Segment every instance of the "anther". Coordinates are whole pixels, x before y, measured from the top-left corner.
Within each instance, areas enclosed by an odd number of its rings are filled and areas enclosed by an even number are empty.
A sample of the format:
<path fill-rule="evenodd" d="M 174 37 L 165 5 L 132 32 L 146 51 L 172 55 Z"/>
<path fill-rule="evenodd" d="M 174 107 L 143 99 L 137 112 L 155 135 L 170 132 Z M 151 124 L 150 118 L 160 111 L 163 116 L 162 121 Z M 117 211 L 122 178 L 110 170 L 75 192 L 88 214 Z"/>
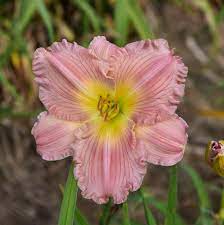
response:
<path fill-rule="evenodd" d="M 119 111 L 119 107 L 118 103 L 114 102 L 114 100 L 111 100 L 110 96 L 108 93 L 105 98 L 101 96 L 99 96 L 99 100 L 97 106 L 98 111 L 99 109 L 100 115 L 101 116 L 102 116 L 104 121 L 108 121 L 114 118 L 118 115 Z"/>

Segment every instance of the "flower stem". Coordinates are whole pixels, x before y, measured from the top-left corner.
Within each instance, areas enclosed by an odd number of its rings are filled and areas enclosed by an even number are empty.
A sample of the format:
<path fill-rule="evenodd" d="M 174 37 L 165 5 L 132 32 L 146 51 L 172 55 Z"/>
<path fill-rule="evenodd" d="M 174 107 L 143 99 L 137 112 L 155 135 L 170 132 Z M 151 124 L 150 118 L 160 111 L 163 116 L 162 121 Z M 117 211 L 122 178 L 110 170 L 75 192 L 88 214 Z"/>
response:
<path fill-rule="evenodd" d="M 102 214 L 100 218 L 99 224 L 101 225 L 105 225 L 109 224 L 110 212 L 112 206 L 112 202 L 111 199 L 107 202 L 109 203 L 107 203 L 103 206 L 103 210 Z"/>
<path fill-rule="evenodd" d="M 219 217 L 220 219 L 221 225 L 224 225 L 224 188 L 222 191 L 221 197 L 221 201 L 219 213 Z"/>
<path fill-rule="evenodd" d="M 70 167 L 68 176 L 65 187 L 64 191 L 63 198 L 61 206 L 59 218 L 58 225 L 70 225 L 74 223 L 75 210 L 76 208 L 77 192 L 78 190 L 77 183 L 74 178 L 73 169 L 74 171 L 74 164 L 72 163 Z"/>
<path fill-rule="evenodd" d="M 128 206 L 127 201 L 123 203 L 122 208 L 122 213 L 123 223 L 121 224 L 126 225 L 131 225 L 129 217 Z"/>
<path fill-rule="evenodd" d="M 169 172 L 170 173 L 169 178 L 169 184 L 168 197 L 167 212 L 165 220 L 165 225 L 175 225 L 176 223 L 175 219 L 176 215 L 177 197 L 177 188 L 178 190 L 177 181 L 177 165 L 173 165 L 175 166 L 170 167 Z"/>

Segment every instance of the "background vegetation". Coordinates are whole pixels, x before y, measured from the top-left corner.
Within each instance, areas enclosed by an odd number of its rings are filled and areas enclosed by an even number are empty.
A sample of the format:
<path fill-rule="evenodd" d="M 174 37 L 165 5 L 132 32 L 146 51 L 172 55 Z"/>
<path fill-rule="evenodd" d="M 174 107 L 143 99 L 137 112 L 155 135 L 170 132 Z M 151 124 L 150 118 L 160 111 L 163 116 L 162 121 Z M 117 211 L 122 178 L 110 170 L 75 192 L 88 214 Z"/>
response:
<path fill-rule="evenodd" d="M 179 189 L 177 211 L 174 215 L 180 225 L 188 224 L 207 225 L 223 224 L 224 215 L 224 180 L 213 173 L 204 161 L 204 153 L 207 141 L 224 139 L 224 39 L 224 4 L 222 0 L 130 0 L 27 0 L 0 0 L 0 200 L 0 224 L 13 225 L 44 224 L 53 225 L 57 223 L 61 198 L 61 191 L 66 179 L 69 159 L 57 162 L 45 162 L 37 155 L 33 138 L 29 132 L 37 114 L 44 109 L 37 96 L 37 89 L 34 83 L 31 66 L 33 51 L 40 46 L 46 47 L 55 41 L 65 38 L 72 42 L 75 41 L 86 47 L 95 35 L 104 35 L 110 40 L 121 46 L 128 42 L 141 39 L 161 37 L 167 39 L 176 52 L 183 57 L 184 62 L 189 68 L 189 75 L 186 87 L 186 95 L 182 104 L 179 108 L 179 114 L 189 123 L 189 143 L 187 147 L 184 161 L 179 165 L 178 182 Z M 128 202 L 131 225 L 146 224 L 146 218 L 151 225 L 164 224 L 164 218 L 167 213 L 168 168 L 151 166 L 144 181 L 144 189 L 131 195 Z M 92 202 L 81 198 L 78 192 L 78 209 L 75 214 L 75 224 L 97 224 L 100 217 L 100 224 L 120 224 L 122 216 L 126 211 L 114 206 L 98 206 Z M 151 212 L 155 215 L 154 219 L 150 216 Z"/>

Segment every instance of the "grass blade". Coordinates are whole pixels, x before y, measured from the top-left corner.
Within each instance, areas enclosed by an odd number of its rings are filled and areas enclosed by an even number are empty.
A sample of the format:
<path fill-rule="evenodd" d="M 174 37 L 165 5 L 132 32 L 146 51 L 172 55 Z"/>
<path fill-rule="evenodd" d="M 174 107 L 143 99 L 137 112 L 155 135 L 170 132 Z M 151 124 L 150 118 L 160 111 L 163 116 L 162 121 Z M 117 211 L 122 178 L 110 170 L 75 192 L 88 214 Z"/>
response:
<path fill-rule="evenodd" d="M 75 214 L 74 225 L 89 225 L 88 221 L 87 220 L 80 210 L 77 208 L 75 210 Z"/>
<path fill-rule="evenodd" d="M 182 167 L 185 171 L 190 177 L 197 192 L 199 198 L 200 204 L 203 208 L 210 208 L 210 203 L 207 191 L 201 178 L 198 174 L 193 168 L 188 165 L 183 165 Z"/>
<path fill-rule="evenodd" d="M 209 215 L 211 211 L 211 207 L 208 194 L 206 190 L 205 186 L 201 178 L 198 174 L 193 168 L 188 165 L 183 165 L 185 166 L 182 166 L 185 171 L 190 177 L 195 188 L 199 199 L 200 205 L 201 216 L 199 218 L 196 224 L 200 225 L 198 224 L 204 225 L 204 224 L 208 225 L 212 225 L 213 223 L 210 215 Z"/>
<path fill-rule="evenodd" d="M 122 208 L 122 213 L 123 225 L 131 225 L 129 217 L 128 208 L 128 206 L 127 201 L 123 203 Z"/>
<path fill-rule="evenodd" d="M 207 20 L 210 31 L 213 36 L 213 40 L 215 45 L 217 45 L 220 41 L 218 29 L 215 13 L 211 4 L 210 1 L 206 0 L 201 0 L 199 1 L 192 1 L 193 4 L 201 10 L 204 14 Z"/>
<path fill-rule="evenodd" d="M 51 17 L 48 11 L 44 1 L 42 0 L 38 0 L 37 2 L 36 0 L 37 8 L 37 9 L 39 13 L 42 18 L 45 25 L 47 29 L 50 41 L 53 42 L 54 40 L 54 33 L 52 21 Z"/>
<path fill-rule="evenodd" d="M 115 23 L 115 29 L 117 36 L 116 40 L 116 44 L 121 46 L 125 44 L 127 41 L 128 33 L 129 17 L 127 13 L 127 10 L 125 10 L 125 0 L 117 0 L 115 7 L 115 13 L 114 17 Z"/>
<path fill-rule="evenodd" d="M 102 214 L 100 218 L 100 225 L 104 225 L 108 224 L 109 217 L 110 215 L 110 211 L 112 204 L 111 198 L 108 203 L 103 206 L 103 210 Z"/>
<path fill-rule="evenodd" d="M 138 1 L 134 0 L 124 0 L 125 2 L 125 9 L 126 9 L 133 24 L 139 35 L 142 39 L 146 39 L 154 37 L 153 36 L 153 34 L 148 23 L 146 21 L 144 13 L 141 8 Z"/>
<path fill-rule="evenodd" d="M 145 198 L 144 193 L 142 189 L 139 190 L 141 191 L 139 191 L 143 202 L 145 214 L 145 218 L 146 218 L 147 225 L 155 225 L 157 224 L 155 219 L 150 209 L 148 208 L 146 199 Z"/>
<path fill-rule="evenodd" d="M 221 200 L 220 209 L 218 214 L 220 222 L 221 225 L 224 225 L 224 190 L 223 188 L 221 196 Z"/>
<path fill-rule="evenodd" d="M 0 120 L 6 118 L 14 119 L 27 118 L 35 117 L 42 111 L 44 110 L 32 111 L 13 111 L 13 109 L 9 107 L 0 107 Z"/>
<path fill-rule="evenodd" d="M 1 72 L 0 70 L 0 82 L 6 91 L 13 97 L 14 97 L 17 102 L 22 100 L 22 98 L 19 94 L 14 86 L 14 85 L 11 84 L 8 80 Z"/>
<path fill-rule="evenodd" d="M 173 165 L 175 166 L 170 167 L 169 189 L 168 194 L 167 213 L 165 220 L 165 225 L 175 225 L 176 223 L 175 216 L 176 218 L 176 214 L 177 196 L 177 165 Z"/>
<path fill-rule="evenodd" d="M 73 162 L 70 167 L 68 177 L 66 183 L 61 206 L 60 212 L 58 225 L 72 225 L 74 222 L 75 213 L 77 196 L 78 186 L 77 188 L 77 183 L 74 178 L 74 174 L 73 173 L 74 167 Z"/>
<path fill-rule="evenodd" d="M 164 215 L 166 216 L 167 212 L 167 204 L 165 202 L 161 201 L 150 195 L 146 193 L 145 194 L 145 199 L 148 204 L 153 206 L 154 207 L 160 212 Z M 176 213 L 176 224 L 179 225 L 186 225 L 186 224 L 183 220 L 181 216 Z"/>
<path fill-rule="evenodd" d="M 33 16 L 36 8 L 36 1 L 25 0 L 21 0 L 20 3 L 19 17 L 15 20 L 14 29 L 15 32 L 22 33 L 25 28 L 29 23 Z"/>
<path fill-rule="evenodd" d="M 100 19 L 94 9 L 89 3 L 84 0 L 73 0 L 73 3 L 77 5 L 85 14 L 89 19 L 89 20 L 91 23 L 95 31 L 98 33 L 100 32 L 101 23 Z"/>

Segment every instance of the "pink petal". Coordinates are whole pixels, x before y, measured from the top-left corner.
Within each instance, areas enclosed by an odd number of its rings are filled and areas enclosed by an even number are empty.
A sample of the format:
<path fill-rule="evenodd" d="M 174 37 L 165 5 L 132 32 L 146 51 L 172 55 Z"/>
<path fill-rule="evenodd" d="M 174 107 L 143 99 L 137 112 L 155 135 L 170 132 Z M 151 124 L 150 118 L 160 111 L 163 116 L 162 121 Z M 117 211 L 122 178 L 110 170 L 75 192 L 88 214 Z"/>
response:
<path fill-rule="evenodd" d="M 74 134 L 74 130 L 78 127 L 78 123 L 71 122 L 58 119 L 54 116 L 49 114 L 46 112 L 42 112 L 38 117 L 38 121 L 34 125 L 31 132 L 35 139 L 36 143 L 37 152 L 41 155 L 44 160 L 52 161 L 53 160 L 59 160 L 69 156 L 73 155 L 73 151 L 70 146 L 73 141 L 75 137 Z"/>
<path fill-rule="evenodd" d="M 155 124 L 151 126 L 146 125 L 142 126 L 136 126 L 135 132 L 136 130 L 137 146 L 138 150 L 142 152 L 145 156 L 145 160 L 149 162 L 157 165 L 170 166 L 175 164 L 182 159 L 187 141 L 187 136 L 186 132 L 187 126 L 186 122 L 181 118 L 175 115 L 171 119 Z"/>
<path fill-rule="evenodd" d="M 106 40 L 107 39 L 103 36 L 98 36 L 94 38 L 90 44 L 89 48 L 93 50 L 97 56 L 98 57 L 106 61 L 109 61 L 111 56 L 115 54 L 116 54 L 117 51 L 119 51 L 119 47 L 118 47 L 115 45 Z"/>
<path fill-rule="evenodd" d="M 86 198 L 91 199 L 100 204 L 108 202 L 109 197 L 113 198 L 115 204 L 119 204 L 123 202 L 127 199 L 128 192 L 137 190 L 141 185 L 146 169 L 146 165 L 142 160 L 135 147 L 135 138 L 131 126 L 127 128 L 121 137 L 114 142 L 113 137 L 109 136 L 105 139 L 103 139 L 96 133 L 96 129 L 91 125 L 87 125 L 78 130 L 76 133 L 79 139 L 73 146 L 75 154 L 74 159 L 76 163 L 75 175 L 78 180 L 78 185 L 82 191 L 82 195 Z"/>
<path fill-rule="evenodd" d="M 173 55 L 173 51 L 168 46 L 167 41 L 160 39 L 154 41 L 149 40 L 131 43 L 125 46 L 122 55 L 120 50 L 120 53 L 114 56 L 114 60 L 111 66 L 111 72 L 115 78 L 117 86 L 121 86 L 126 83 L 129 83 L 131 87 L 128 96 L 138 96 L 135 113 L 135 118 L 137 121 L 139 115 L 152 116 L 150 115 L 160 113 L 164 111 L 173 115 L 184 93 L 184 85 L 187 74 L 187 69 L 179 57 Z"/>
<path fill-rule="evenodd" d="M 88 50 L 79 46 L 75 42 L 74 44 L 68 43 L 65 39 L 61 42 L 56 42 L 50 47 L 46 49 L 42 48 L 37 49 L 34 54 L 33 65 L 33 71 L 36 76 L 35 80 L 39 85 L 39 95 L 40 99 L 51 114 L 57 115 L 56 116 L 61 119 L 72 120 L 83 120 L 87 118 L 87 114 L 80 104 L 80 98 L 91 98 L 86 83 L 92 80 L 101 83 L 108 83 L 109 81 L 102 72 L 99 59 Z"/>

